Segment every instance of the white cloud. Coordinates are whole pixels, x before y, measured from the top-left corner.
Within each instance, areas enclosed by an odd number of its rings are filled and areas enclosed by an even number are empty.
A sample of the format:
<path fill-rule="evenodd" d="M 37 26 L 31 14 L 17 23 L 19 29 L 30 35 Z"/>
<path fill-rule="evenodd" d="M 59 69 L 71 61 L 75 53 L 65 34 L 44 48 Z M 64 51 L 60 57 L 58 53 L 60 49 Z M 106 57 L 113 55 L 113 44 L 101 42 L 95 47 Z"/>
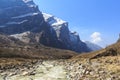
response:
<path fill-rule="evenodd" d="M 101 34 L 102 33 L 97 32 L 93 32 L 95 33 L 92 33 L 90 37 L 91 37 L 92 40 L 90 41 L 96 44 L 102 41 Z"/>

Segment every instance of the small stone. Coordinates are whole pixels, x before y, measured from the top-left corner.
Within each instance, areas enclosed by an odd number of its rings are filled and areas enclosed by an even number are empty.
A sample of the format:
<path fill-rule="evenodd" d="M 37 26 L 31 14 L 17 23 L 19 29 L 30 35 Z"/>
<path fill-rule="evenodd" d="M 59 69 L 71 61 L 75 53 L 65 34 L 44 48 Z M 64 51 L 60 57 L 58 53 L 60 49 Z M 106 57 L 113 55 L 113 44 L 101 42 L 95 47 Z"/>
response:
<path fill-rule="evenodd" d="M 90 72 L 90 75 L 94 75 L 94 72 Z"/>
<path fill-rule="evenodd" d="M 106 80 L 113 80 L 111 78 L 107 78 Z"/>
<path fill-rule="evenodd" d="M 85 78 L 84 80 L 91 80 L 89 78 Z"/>
<path fill-rule="evenodd" d="M 84 68 L 82 71 L 83 75 L 86 71 Z"/>
<path fill-rule="evenodd" d="M 100 75 L 101 74 L 105 73 L 105 71 L 99 71 Z"/>
<path fill-rule="evenodd" d="M 89 71 L 86 71 L 86 74 L 89 74 Z"/>
<path fill-rule="evenodd" d="M 20 75 L 24 75 L 22 76 L 29 74 L 27 73 L 29 72 L 25 71 Z"/>
<path fill-rule="evenodd" d="M 35 75 L 36 73 L 35 72 L 31 72 L 30 75 Z"/>

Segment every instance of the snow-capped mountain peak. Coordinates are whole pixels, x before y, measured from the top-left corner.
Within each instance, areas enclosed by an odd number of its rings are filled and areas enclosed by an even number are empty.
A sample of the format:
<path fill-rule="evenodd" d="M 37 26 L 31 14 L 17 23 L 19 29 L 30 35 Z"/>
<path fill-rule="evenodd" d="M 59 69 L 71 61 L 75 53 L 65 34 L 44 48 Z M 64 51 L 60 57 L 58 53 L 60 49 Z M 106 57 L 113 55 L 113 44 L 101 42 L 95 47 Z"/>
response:
<path fill-rule="evenodd" d="M 80 40 L 79 35 L 77 32 L 73 31 L 71 32 L 68 27 L 69 27 L 68 22 L 65 21 L 59 18 L 49 14 L 43 13 L 42 13 L 45 20 L 53 29 L 56 33 L 57 37 L 60 42 L 62 42 L 62 44 L 65 44 L 64 47 L 65 45 L 67 49 L 69 49 L 79 52 L 84 51 L 82 52 L 86 52 L 91 51 L 86 47 L 85 43 L 84 43 Z M 83 48 L 85 49 L 82 49 Z"/>
<path fill-rule="evenodd" d="M 52 26 L 58 26 L 65 23 L 67 22 L 62 20 L 61 19 L 54 16 L 46 13 L 42 13 L 45 20 L 47 22 Z"/>

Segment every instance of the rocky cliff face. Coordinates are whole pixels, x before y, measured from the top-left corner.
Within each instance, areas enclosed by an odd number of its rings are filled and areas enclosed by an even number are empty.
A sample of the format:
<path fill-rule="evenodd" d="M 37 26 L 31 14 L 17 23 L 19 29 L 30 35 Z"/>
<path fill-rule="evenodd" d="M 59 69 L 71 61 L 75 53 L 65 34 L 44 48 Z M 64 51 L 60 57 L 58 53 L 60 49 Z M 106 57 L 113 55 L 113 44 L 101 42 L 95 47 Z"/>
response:
<path fill-rule="evenodd" d="M 21 40 L 22 41 L 26 43 L 41 43 L 47 46 L 59 48 L 63 49 L 67 49 L 72 50 L 78 52 L 87 52 L 91 50 L 86 46 L 86 44 L 82 42 L 79 38 L 79 34 L 78 36 L 76 32 L 70 32 L 68 28 L 68 24 L 67 22 L 60 19 L 51 15 L 43 13 L 40 12 L 36 4 L 34 4 L 33 0 L 0 0 L 0 32 L 5 34 L 10 35 Z"/>
<path fill-rule="evenodd" d="M 37 4 L 36 6 L 32 0 L 0 0 L 0 32 L 6 34 L 10 35 L 14 35 L 23 33 L 30 32 L 30 35 L 27 36 L 30 38 L 30 42 L 34 42 L 38 42 L 48 46 L 57 47 L 59 47 L 59 42 L 58 41 L 56 37 L 57 36 L 52 34 L 54 34 L 54 31 L 51 31 L 51 29 L 47 23 L 45 22 L 42 14 L 39 10 L 37 6 Z M 33 41 L 34 36 L 35 37 L 38 38 Z M 58 45 L 56 45 L 57 43 Z"/>

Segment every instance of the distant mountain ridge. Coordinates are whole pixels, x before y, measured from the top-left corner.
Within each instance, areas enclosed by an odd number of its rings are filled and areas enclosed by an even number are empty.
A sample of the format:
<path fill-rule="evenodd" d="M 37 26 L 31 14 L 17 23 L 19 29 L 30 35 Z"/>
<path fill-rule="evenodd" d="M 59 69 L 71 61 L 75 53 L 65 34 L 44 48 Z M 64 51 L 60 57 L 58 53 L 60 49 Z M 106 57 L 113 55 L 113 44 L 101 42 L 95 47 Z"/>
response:
<path fill-rule="evenodd" d="M 88 47 L 93 51 L 100 50 L 103 48 L 98 45 L 88 41 L 85 41 L 85 42 L 87 46 Z"/>
<path fill-rule="evenodd" d="M 78 52 L 87 52 L 91 51 L 91 49 L 87 47 L 85 43 L 81 41 L 77 32 L 71 32 L 68 27 L 68 22 L 62 20 L 54 16 L 44 13 L 40 12 L 37 5 L 32 1 L 34 0 L 22 0 L 16 1 L 18 0 L 0 0 L 0 20 L 0 33 L 3 33 L 9 35 L 18 39 L 24 42 L 29 43 L 40 43 L 47 46 L 63 49 L 72 50 Z M 5 4 L 7 5 L 4 5 Z"/>

